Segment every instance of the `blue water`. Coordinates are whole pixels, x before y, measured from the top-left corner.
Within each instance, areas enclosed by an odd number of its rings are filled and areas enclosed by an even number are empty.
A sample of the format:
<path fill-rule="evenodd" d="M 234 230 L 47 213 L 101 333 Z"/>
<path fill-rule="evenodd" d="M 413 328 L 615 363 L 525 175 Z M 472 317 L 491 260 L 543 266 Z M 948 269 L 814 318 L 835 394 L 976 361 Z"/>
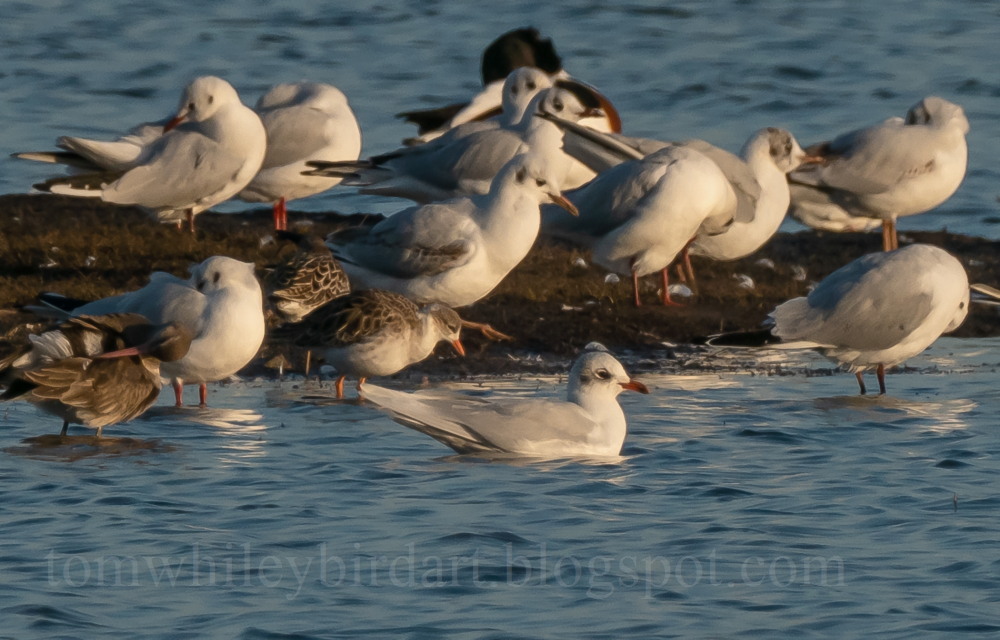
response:
<path fill-rule="evenodd" d="M 49 449 L 32 449 L 22 440 L 59 427 L 28 404 L 5 405 L 0 476 L 4 489 L 0 534 L 0 617 L 3 637 L 425 638 L 822 637 L 848 638 L 991 637 L 1000 632 L 995 479 L 1000 469 L 1000 442 L 996 435 L 998 341 L 944 340 L 889 380 L 891 397 L 858 397 L 850 374 L 830 375 L 826 362 L 810 356 L 782 355 L 786 375 L 765 375 L 770 366 L 704 354 L 713 372 L 642 374 L 652 393 L 621 396 L 631 427 L 620 462 L 494 462 L 461 456 L 365 406 L 301 399 L 331 393 L 331 388 L 250 380 L 213 389 L 208 410 L 160 406 L 138 421 L 108 429 L 108 435 L 160 441 L 137 455 L 97 455 L 70 461 Z M 531 376 L 515 381 L 483 382 L 488 394 L 561 395 L 563 380 Z"/>
<path fill-rule="evenodd" d="M 30 448 L 24 441 L 60 426 L 25 404 L 0 406 L 0 637 L 426 638 L 821 637 L 847 638 L 994 637 L 1000 630 L 997 492 L 1000 446 L 996 431 L 1000 342 L 944 339 L 889 380 L 890 396 L 858 398 L 853 378 L 810 355 L 698 357 L 697 368 L 657 362 L 649 396 L 622 395 L 631 430 L 619 462 L 498 463 L 464 458 L 362 406 L 301 400 L 330 390 L 252 380 L 212 388 L 209 410 L 171 408 L 167 397 L 145 418 L 106 431 L 146 442 L 144 450 L 70 458 Z M 972 124 L 970 172 L 961 190 L 937 211 L 901 221 L 901 229 L 947 229 L 1000 238 L 997 213 L 998 83 L 995 70 L 997 5 L 991 2 L 699 2 L 421 3 L 123 2 L 3 2 L 0 137 L 7 152 L 50 147 L 59 134 L 112 136 L 131 124 L 166 116 L 189 78 L 210 72 L 230 79 L 249 103 L 274 82 L 307 79 L 331 82 L 347 93 L 363 126 L 366 153 L 391 149 L 413 129 L 391 117 L 398 110 L 459 100 L 476 88 L 480 47 L 508 28 L 532 24 L 554 39 L 570 72 L 600 87 L 620 106 L 628 134 L 703 138 L 735 150 L 755 128 L 787 126 L 804 142 L 900 113 L 928 93 L 962 103 Z M 338 191 L 295 203 L 296 209 L 392 210 L 403 205 Z M 0 158 L 0 193 L 24 192 L 45 168 L 7 158 Z M 562 381 L 529 376 L 517 381 L 483 381 L 496 394 L 559 395 Z"/>
<path fill-rule="evenodd" d="M 996 151 L 1000 138 L 995 38 L 1000 8 L 989 0 L 895 0 L 884 2 L 665 2 L 654 0 L 617 3 L 578 0 L 558 3 L 408 2 L 397 1 L 340 3 L 228 1 L 214 3 L 90 0 L 86 2 L 4 2 L 0 33 L 5 61 L 0 70 L 1 147 L 9 152 L 50 148 L 59 134 L 112 137 L 134 123 L 166 117 L 175 109 L 180 90 L 193 76 L 212 73 L 229 79 L 250 104 L 273 83 L 306 79 L 334 83 L 347 94 L 360 120 L 366 154 L 390 150 L 415 131 L 392 114 L 420 106 L 437 106 L 465 98 L 477 87 L 480 49 L 502 31 L 531 24 L 553 38 L 569 72 L 601 88 L 620 108 L 627 133 L 672 139 L 699 137 L 736 151 L 754 129 L 774 125 L 787 127 L 805 144 L 904 112 L 924 95 L 937 94 L 963 104 L 971 123 L 969 176 L 959 192 L 936 211 L 902 221 L 901 229 L 941 229 L 1000 238 Z M 346 188 L 294 203 L 299 210 L 395 211 L 403 203 L 359 198 Z M 47 174 L 45 167 L 5 157 L 0 158 L 0 193 L 24 192 Z M 248 205 L 230 204 L 221 209 L 240 209 Z"/>

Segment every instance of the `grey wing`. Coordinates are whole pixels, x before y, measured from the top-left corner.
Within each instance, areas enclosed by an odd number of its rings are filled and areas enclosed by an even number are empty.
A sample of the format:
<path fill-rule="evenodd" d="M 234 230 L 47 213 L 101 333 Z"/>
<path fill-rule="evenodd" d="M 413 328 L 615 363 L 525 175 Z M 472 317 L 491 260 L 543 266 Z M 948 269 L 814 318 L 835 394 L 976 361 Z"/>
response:
<path fill-rule="evenodd" d="M 737 210 L 733 220 L 745 223 L 753 220 L 762 189 L 749 167 L 740 157 L 703 140 L 693 139 L 677 143 L 681 146 L 693 149 L 701 153 L 713 161 L 722 171 L 732 186 L 737 199 Z"/>
<path fill-rule="evenodd" d="M 550 114 L 545 113 L 540 116 L 551 121 L 564 130 L 563 147 L 564 152 L 594 171 L 600 173 L 625 161 L 639 159 L 653 151 L 636 148 L 641 139 L 629 138 L 625 136 L 600 132 L 580 124 L 559 118 Z M 646 140 L 647 144 L 653 142 Z"/>
<path fill-rule="evenodd" d="M 830 158 L 830 162 L 813 169 L 821 185 L 858 194 L 876 194 L 889 190 L 905 180 L 930 172 L 934 167 L 935 157 L 939 149 L 940 139 L 930 127 L 904 125 L 900 119 L 895 118 L 872 127 L 848 133 L 831 142 L 827 147 Z"/>
<path fill-rule="evenodd" d="M 277 167 L 295 163 L 307 159 L 324 160 L 319 153 L 332 142 L 325 135 L 330 115 L 311 107 L 298 105 L 261 113 L 261 118 L 267 132 L 268 143 L 264 163 L 264 167 Z"/>
<path fill-rule="evenodd" d="M 98 300 L 79 307 L 73 311 L 73 315 L 101 315 L 111 313 L 136 313 L 145 317 L 152 323 L 157 324 L 173 321 L 180 323 L 190 328 L 197 334 L 201 330 L 202 318 L 207 299 L 187 281 L 163 272 L 154 272 L 150 277 L 150 283 L 138 290 Z"/>
<path fill-rule="evenodd" d="M 473 248 L 470 237 L 477 232 L 469 217 L 476 204 L 467 197 L 407 209 L 391 216 L 366 232 L 339 244 L 336 234 L 329 239 L 334 255 L 343 262 L 355 264 L 375 271 L 400 277 L 410 277 L 436 274 L 464 263 L 471 255 Z"/>
<path fill-rule="evenodd" d="M 443 136 L 426 143 L 415 146 L 403 147 L 393 152 L 370 158 L 374 166 L 388 168 L 397 174 L 401 174 L 434 186 L 446 192 L 454 191 L 459 185 L 455 170 L 462 157 L 476 137 L 456 135 L 453 129 Z"/>
<path fill-rule="evenodd" d="M 510 453 L 522 450 L 521 443 L 542 440 L 575 440 L 592 426 L 592 422 L 579 406 L 568 403 L 540 400 L 515 400 L 501 401 L 462 396 L 428 393 L 403 393 L 368 384 L 364 386 L 363 395 L 390 414 L 397 422 L 427 434 L 461 453 L 490 452 Z"/>
<path fill-rule="evenodd" d="M 914 280 L 912 269 L 898 263 L 888 268 L 882 267 L 895 257 L 891 252 L 867 255 L 839 269 L 823 280 L 805 299 L 808 308 L 796 322 L 799 326 L 791 328 L 794 336 L 782 330 L 782 304 L 773 314 L 778 323 L 777 335 L 810 340 L 822 345 L 844 345 L 859 349 L 884 349 L 895 345 L 920 326 L 933 307 L 933 296 L 919 286 L 919 280 Z M 796 305 L 790 305 L 789 309 L 794 310 Z M 801 334 L 804 329 L 809 335 Z"/>
<path fill-rule="evenodd" d="M 118 180 L 105 188 L 103 197 L 106 201 L 124 204 L 137 204 L 150 208 L 179 208 L 189 206 L 206 196 L 222 190 L 246 162 L 246 158 L 230 152 L 213 140 L 197 132 L 178 129 L 151 144 L 139 159 L 137 166 L 127 172 Z"/>

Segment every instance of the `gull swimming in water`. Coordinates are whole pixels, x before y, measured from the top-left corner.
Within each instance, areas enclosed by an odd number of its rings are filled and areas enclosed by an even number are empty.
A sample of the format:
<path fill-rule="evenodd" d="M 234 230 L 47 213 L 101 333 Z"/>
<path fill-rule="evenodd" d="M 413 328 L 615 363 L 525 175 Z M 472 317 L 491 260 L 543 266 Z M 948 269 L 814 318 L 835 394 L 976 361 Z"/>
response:
<path fill-rule="evenodd" d="M 121 169 L 54 178 L 35 186 L 43 191 L 74 196 L 100 198 L 106 202 L 138 206 L 152 211 L 161 222 L 186 222 L 193 233 L 196 215 L 236 195 L 254 178 L 261 166 L 266 150 L 266 133 L 259 117 L 241 102 L 235 89 L 226 81 L 213 76 L 204 76 L 196 79 L 185 88 L 176 115 L 163 127 L 164 134 L 142 147 L 137 157 Z"/>
<path fill-rule="evenodd" d="M 488 194 L 460 198 L 405 209 L 369 228 L 349 229 L 331 234 L 326 240 L 355 288 L 373 288 L 390 290 L 405 295 L 420 304 L 436 302 L 452 307 L 468 306 L 490 293 L 527 254 L 536 239 L 540 223 L 540 202 L 553 201 L 575 213 L 573 205 L 564 199 L 551 179 L 548 165 L 533 151 L 510 160 L 497 176 Z"/>
<path fill-rule="evenodd" d="M 65 436 L 71 422 L 97 429 L 98 438 L 106 426 L 135 418 L 155 403 L 161 389 L 160 364 L 175 361 L 187 354 L 193 336 L 183 326 L 173 323 L 155 325 L 139 314 L 111 314 L 71 318 L 36 335 L 30 335 L 26 344 L 0 362 L 0 385 L 5 387 L 0 400 L 26 399 L 45 411 L 64 419 L 61 436 Z"/>
<path fill-rule="evenodd" d="M 620 455 L 627 431 L 627 421 L 616 397 L 625 389 L 648 394 L 646 386 L 628 375 L 620 362 L 603 348 L 586 351 L 576 359 L 569 373 L 566 400 L 468 397 L 445 392 L 404 393 L 372 385 L 365 386 L 365 398 L 386 412 L 397 422 L 426 434 L 461 453 L 513 454 L 523 456 L 551 458 L 564 457 L 608 457 Z"/>
<path fill-rule="evenodd" d="M 177 406 L 182 406 L 183 384 L 198 384 L 200 406 L 207 403 L 207 383 L 225 379 L 239 371 L 255 356 L 263 341 L 265 328 L 261 287 L 254 274 L 254 265 L 223 256 L 214 256 L 193 267 L 189 279 L 185 280 L 163 272 L 154 272 L 146 286 L 134 291 L 82 304 L 44 294 L 41 301 L 57 306 L 78 306 L 65 310 L 65 315 L 99 315 L 111 313 L 138 313 L 155 323 L 176 323 L 190 332 L 194 338 L 185 357 L 161 365 L 161 374 L 172 382 Z"/>
<path fill-rule="evenodd" d="M 427 358 L 440 341 L 448 341 L 459 355 L 466 355 L 459 337 L 464 322 L 455 311 L 443 305 L 431 304 L 421 307 L 400 294 L 381 290 L 363 290 L 334 299 L 306 316 L 302 322 L 279 329 L 275 336 L 321 354 L 321 359 L 336 369 L 339 376 L 336 382 L 337 398 L 343 398 L 343 384 L 348 375 L 357 376 L 359 393 L 368 377 L 391 375 L 412 364 Z"/>
<path fill-rule="evenodd" d="M 965 269 L 957 259 L 942 249 L 927 244 L 914 244 L 901 249 L 862 256 L 827 276 L 806 296 L 793 299 L 778 306 L 769 316 L 770 328 L 756 334 L 774 349 L 816 349 L 855 374 L 862 394 L 867 392 L 862 377 L 864 371 L 875 368 L 881 394 L 885 394 L 885 370 L 921 353 L 942 334 L 957 329 L 966 318 L 970 299 L 970 289 Z M 714 337 L 709 343 L 716 346 L 746 345 L 740 333 Z"/>
<path fill-rule="evenodd" d="M 935 96 L 928 96 L 912 107 L 904 118 L 891 118 L 872 126 L 843 134 L 832 140 L 808 147 L 807 153 L 818 158 L 819 162 L 806 164 L 790 175 L 793 192 L 792 206 L 816 209 L 819 202 L 842 209 L 845 215 L 870 217 L 883 221 L 883 247 L 886 251 L 897 248 L 896 218 L 925 212 L 943 203 L 958 189 L 966 173 L 968 152 L 966 138 L 970 126 L 963 110 L 959 105 Z"/>

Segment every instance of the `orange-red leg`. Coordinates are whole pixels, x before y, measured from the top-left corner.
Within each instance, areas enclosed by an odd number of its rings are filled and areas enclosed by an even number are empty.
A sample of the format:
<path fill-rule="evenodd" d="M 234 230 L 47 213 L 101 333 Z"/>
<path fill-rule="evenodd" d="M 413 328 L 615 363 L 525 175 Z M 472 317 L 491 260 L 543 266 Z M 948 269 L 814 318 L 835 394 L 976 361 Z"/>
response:
<path fill-rule="evenodd" d="M 898 249 L 898 236 L 894 219 L 891 218 L 883 220 L 882 232 L 883 240 L 883 251 L 889 251 Z"/>
<path fill-rule="evenodd" d="M 287 230 L 287 207 L 285 198 L 281 197 L 273 206 L 274 226 L 275 230 Z"/>
<path fill-rule="evenodd" d="M 661 269 L 662 283 L 662 304 L 666 306 L 684 306 L 683 304 L 672 300 L 669 291 L 669 267 Z"/>
<path fill-rule="evenodd" d="M 183 386 L 180 381 L 174 380 L 172 384 L 175 396 L 175 406 L 179 407 L 183 406 Z"/>
<path fill-rule="evenodd" d="M 877 364 L 876 373 L 879 386 L 880 395 L 886 395 L 885 376 L 885 369 L 884 364 Z"/>
<path fill-rule="evenodd" d="M 199 386 L 199 407 L 207 407 L 207 384 L 203 382 Z"/>
<path fill-rule="evenodd" d="M 344 398 L 344 382 L 347 376 L 339 376 L 335 383 L 336 397 L 340 399 Z"/>
<path fill-rule="evenodd" d="M 859 387 L 860 391 L 860 395 L 866 395 L 867 390 L 863 380 L 862 373 L 860 371 L 855 374 Z"/>
<path fill-rule="evenodd" d="M 632 279 L 633 293 L 634 305 L 637 307 L 643 306 L 642 305 L 639 293 L 639 283 L 638 276 L 634 270 L 632 273 Z"/>

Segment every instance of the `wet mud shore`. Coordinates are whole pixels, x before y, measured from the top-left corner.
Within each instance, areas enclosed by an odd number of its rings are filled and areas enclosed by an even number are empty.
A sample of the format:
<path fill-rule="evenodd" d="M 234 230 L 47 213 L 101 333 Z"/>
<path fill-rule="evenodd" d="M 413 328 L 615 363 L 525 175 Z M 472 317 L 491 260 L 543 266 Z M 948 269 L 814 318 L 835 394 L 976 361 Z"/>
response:
<path fill-rule="evenodd" d="M 606 281 L 607 271 L 590 264 L 588 254 L 565 243 L 540 239 L 527 258 L 490 296 L 459 312 L 467 320 L 486 322 L 515 338 L 510 342 L 491 342 L 472 331 L 462 337 L 469 355 L 460 359 L 442 344 L 433 357 L 403 375 L 456 377 L 564 371 L 571 357 L 590 341 L 598 341 L 645 368 L 696 366 L 699 339 L 716 332 L 758 328 L 770 310 L 785 300 L 807 293 L 809 286 L 852 259 L 880 249 L 880 233 L 824 233 L 807 231 L 778 234 L 755 256 L 726 264 L 693 258 L 697 281 L 693 297 L 676 297 L 684 306 L 666 307 L 657 303 L 659 276 L 643 278 L 643 307 L 632 305 L 630 280 Z M 139 209 L 109 205 L 99 201 L 47 195 L 0 195 L 0 336 L 14 337 L 41 326 L 35 317 L 20 310 L 43 290 L 89 300 L 141 287 L 154 269 L 185 276 L 187 267 L 210 256 L 221 254 L 256 263 L 261 274 L 294 248 L 274 241 L 270 209 L 263 208 L 236 214 L 207 213 L 198 217 L 196 235 L 153 222 Z M 903 232 L 900 243 L 925 242 L 943 247 L 963 261 L 971 281 L 1000 285 L 1000 241 L 942 232 Z M 365 214 L 305 214 L 290 210 L 290 226 L 322 235 L 345 225 L 364 224 L 379 219 Z M 274 375 L 282 355 L 292 371 L 302 371 L 303 354 L 267 341 L 244 375 Z M 962 337 L 1000 335 L 1000 318 L 992 308 L 974 305 L 964 325 L 952 335 Z"/>

